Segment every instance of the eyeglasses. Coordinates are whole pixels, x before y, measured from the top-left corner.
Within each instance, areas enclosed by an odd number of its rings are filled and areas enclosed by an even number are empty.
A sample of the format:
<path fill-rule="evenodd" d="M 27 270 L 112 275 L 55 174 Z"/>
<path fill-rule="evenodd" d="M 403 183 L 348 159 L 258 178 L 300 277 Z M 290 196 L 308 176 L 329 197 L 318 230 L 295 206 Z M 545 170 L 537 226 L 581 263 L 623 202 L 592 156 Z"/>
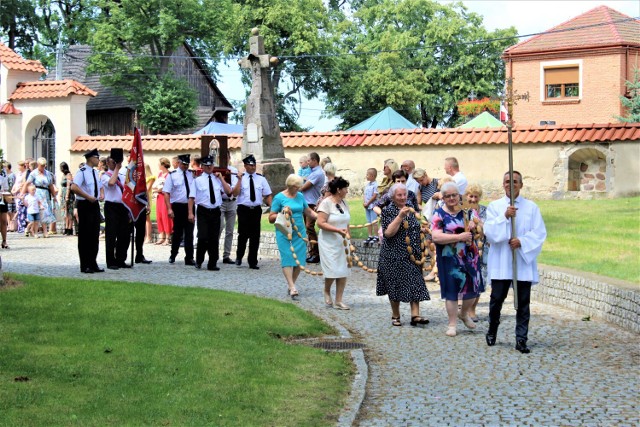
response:
<path fill-rule="evenodd" d="M 447 194 L 443 195 L 443 198 L 459 198 L 459 194 L 455 193 L 453 194 Z"/>
<path fill-rule="evenodd" d="M 338 204 L 336 204 L 336 208 L 338 209 L 341 214 L 344 214 L 344 212 L 340 205 Z"/>

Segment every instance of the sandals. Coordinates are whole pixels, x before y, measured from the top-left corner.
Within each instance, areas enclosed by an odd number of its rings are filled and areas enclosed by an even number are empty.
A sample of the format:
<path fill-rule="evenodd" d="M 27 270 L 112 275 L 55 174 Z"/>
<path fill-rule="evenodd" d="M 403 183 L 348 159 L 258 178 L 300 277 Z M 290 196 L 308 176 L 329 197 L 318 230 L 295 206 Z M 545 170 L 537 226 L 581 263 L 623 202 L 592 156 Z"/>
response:
<path fill-rule="evenodd" d="M 458 317 L 464 324 L 467 328 L 472 330 L 477 328 L 476 327 L 476 326 L 472 319 L 469 317 L 463 318 L 461 314 L 459 312 Z"/>
<path fill-rule="evenodd" d="M 425 325 L 429 323 L 429 320 L 420 316 L 412 316 L 411 318 L 410 325 L 413 326 L 421 325 Z"/>
<path fill-rule="evenodd" d="M 445 334 L 450 337 L 454 337 L 457 335 L 456 326 L 448 326 L 447 330 Z"/>
<path fill-rule="evenodd" d="M 298 299 L 299 295 L 298 291 L 294 288 L 293 290 L 289 289 L 288 290 L 288 295 L 292 298 L 290 299 L 294 300 L 294 301 Z"/>
<path fill-rule="evenodd" d="M 166 240 L 167 239 L 163 239 L 161 240 L 157 240 L 159 241 L 155 242 L 155 245 L 164 245 L 164 244 Z"/>
<path fill-rule="evenodd" d="M 391 321 L 392 326 L 402 326 L 402 324 L 400 320 L 400 317 L 393 317 L 393 316 L 391 317 L 392 323 Z"/>
<path fill-rule="evenodd" d="M 324 296 L 325 305 L 328 307 L 333 307 L 333 302 L 330 294 L 325 293 Z"/>
<path fill-rule="evenodd" d="M 6 242 L 7 241 L 3 241 L 1 245 L 2 249 L 10 249 L 10 248 Z"/>

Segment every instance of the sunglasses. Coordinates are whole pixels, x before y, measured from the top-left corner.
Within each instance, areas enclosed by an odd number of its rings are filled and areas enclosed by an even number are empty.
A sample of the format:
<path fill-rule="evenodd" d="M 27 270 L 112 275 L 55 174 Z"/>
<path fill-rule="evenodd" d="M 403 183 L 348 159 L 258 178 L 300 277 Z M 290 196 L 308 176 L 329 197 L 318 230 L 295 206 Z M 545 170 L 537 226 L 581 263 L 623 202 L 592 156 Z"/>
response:
<path fill-rule="evenodd" d="M 339 204 L 336 204 L 336 208 L 338 209 L 341 214 L 344 214 L 344 211 Z"/>

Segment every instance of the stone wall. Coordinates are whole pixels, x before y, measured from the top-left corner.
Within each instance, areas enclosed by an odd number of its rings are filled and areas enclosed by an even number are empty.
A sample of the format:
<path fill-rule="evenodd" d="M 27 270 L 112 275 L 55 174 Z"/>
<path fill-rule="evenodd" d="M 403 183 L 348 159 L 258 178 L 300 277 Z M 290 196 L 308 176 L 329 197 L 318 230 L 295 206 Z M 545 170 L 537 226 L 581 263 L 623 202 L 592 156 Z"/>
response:
<path fill-rule="evenodd" d="M 533 287 L 532 299 L 542 302 L 562 306 L 579 313 L 611 322 L 633 332 L 640 333 L 640 286 L 621 283 L 615 279 L 603 278 L 584 273 L 566 271 L 557 267 L 540 266 L 540 284 Z"/>

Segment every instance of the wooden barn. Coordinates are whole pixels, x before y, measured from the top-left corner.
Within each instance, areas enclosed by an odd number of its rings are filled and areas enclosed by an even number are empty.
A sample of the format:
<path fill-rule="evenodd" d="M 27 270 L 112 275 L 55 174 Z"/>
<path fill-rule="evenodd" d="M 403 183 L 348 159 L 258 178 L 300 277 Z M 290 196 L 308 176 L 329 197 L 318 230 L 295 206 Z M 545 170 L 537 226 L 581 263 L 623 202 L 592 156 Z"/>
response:
<path fill-rule="evenodd" d="M 62 79 L 72 79 L 81 83 L 99 94 L 87 103 L 87 134 L 94 136 L 107 135 L 126 135 L 132 133 L 135 114 L 135 106 L 123 97 L 116 94 L 112 89 L 101 84 L 98 74 L 87 74 L 88 58 L 91 54 L 91 47 L 83 45 L 69 46 L 65 56 L 62 69 Z M 184 44 L 174 55 L 171 60 L 172 71 L 179 77 L 183 77 L 198 94 L 197 123 L 195 127 L 181 130 L 181 134 L 189 134 L 203 127 L 211 121 L 227 123 L 229 112 L 233 111 L 233 107 L 218 88 L 205 67 L 188 45 Z M 48 79 L 55 79 L 55 73 L 50 73 Z M 150 132 L 141 127 L 142 134 L 149 134 Z"/>

